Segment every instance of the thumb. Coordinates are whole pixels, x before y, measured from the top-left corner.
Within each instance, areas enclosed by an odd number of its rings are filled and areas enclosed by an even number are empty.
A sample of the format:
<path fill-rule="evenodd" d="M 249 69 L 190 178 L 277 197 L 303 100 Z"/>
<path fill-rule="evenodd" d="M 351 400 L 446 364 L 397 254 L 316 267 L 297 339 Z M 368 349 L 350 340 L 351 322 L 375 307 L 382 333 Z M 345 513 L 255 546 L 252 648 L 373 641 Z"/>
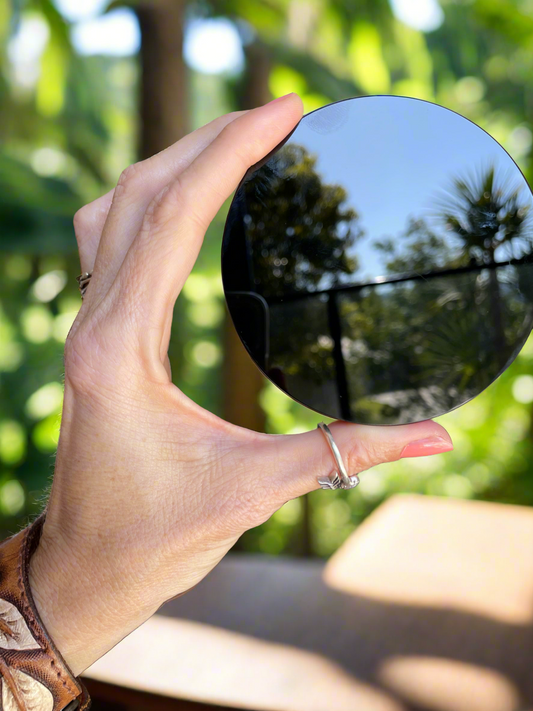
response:
<path fill-rule="evenodd" d="M 453 446 L 450 436 L 440 424 L 430 420 L 412 424 L 395 426 L 367 426 L 338 421 L 329 426 L 345 465 L 348 475 L 352 476 L 378 464 L 395 461 L 401 458 L 424 456 L 451 451 Z M 318 477 L 328 477 L 337 467 L 328 443 L 323 433 L 318 429 L 306 433 L 291 435 L 270 435 L 260 443 L 261 453 L 256 450 L 261 467 L 260 477 L 269 476 L 268 488 L 282 503 L 319 488 Z"/>

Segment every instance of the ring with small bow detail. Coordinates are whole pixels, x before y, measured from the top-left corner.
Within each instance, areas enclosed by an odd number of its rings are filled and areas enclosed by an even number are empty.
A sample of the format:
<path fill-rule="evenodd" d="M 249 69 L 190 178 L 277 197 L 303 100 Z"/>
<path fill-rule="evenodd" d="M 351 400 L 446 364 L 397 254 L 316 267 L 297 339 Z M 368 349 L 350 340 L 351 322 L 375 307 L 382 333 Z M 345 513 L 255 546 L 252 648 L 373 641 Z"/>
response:
<path fill-rule="evenodd" d="M 327 477 L 318 477 L 318 482 L 323 489 L 350 489 L 355 488 L 360 482 L 358 475 L 349 476 L 347 472 L 339 450 L 333 438 L 333 436 L 328 426 L 322 422 L 316 426 L 322 431 L 330 448 L 336 464 L 336 469 Z"/>

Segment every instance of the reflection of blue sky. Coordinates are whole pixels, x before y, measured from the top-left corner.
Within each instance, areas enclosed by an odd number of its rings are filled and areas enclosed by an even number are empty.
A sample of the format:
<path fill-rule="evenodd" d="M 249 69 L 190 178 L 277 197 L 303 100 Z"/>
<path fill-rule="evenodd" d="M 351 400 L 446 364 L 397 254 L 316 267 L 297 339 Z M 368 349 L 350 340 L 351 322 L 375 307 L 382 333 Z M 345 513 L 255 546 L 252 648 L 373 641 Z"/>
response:
<path fill-rule="evenodd" d="M 391 97 L 368 97 L 360 100 L 343 102 L 349 116 L 337 130 L 316 132 L 304 118 L 288 141 L 305 146 L 308 151 L 318 156 L 316 169 L 326 183 L 343 184 L 348 194 L 348 204 L 358 212 L 365 235 L 352 249 L 359 261 L 358 281 L 382 275 L 385 271 L 382 254 L 372 246 L 375 242 L 385 237 L 399 238 L 406 228 L 411 217 L 424 218 L 432 230 L 447 236 L 451 246 L 456 247 L 459 240 L 444 232 L 436 217 L 439 208 L 437 202 L 452 185 L 452 179 L 472 177 L 492 165 L 496 168 L 496 183 L 508 187 L 523 186 L 521 197 L 527 204 L 531 204 L 531 195 L 524 180 L 512 160 L 499 144 L 474 124 L 454 113 L 432 104 L 416 100 Z"/>

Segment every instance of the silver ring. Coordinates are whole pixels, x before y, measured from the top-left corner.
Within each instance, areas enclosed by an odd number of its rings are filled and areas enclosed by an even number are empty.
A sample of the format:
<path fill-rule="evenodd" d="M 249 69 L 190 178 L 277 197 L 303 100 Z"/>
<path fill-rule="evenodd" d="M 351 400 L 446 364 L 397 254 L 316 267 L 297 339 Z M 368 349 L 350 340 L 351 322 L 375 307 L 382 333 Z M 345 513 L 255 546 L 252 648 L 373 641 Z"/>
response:
<path fill-rule="evenodd" d="M 85 272 L 76 277 L 81 295 L 82 301 L 90 281 L 93 272 Z"/>
<path fill-rule="evenodd" d="M 331 473 L 329 477 L 319 477 L 318 482 L 323 489 L 350 489 L 355 488 L 360 482 L 358 475 L 349 476 L 344 465 L 340 452 L 334 440 L 331 432 L 328 426 L 322 422 L 316 426 L 322 431 L 325 436 L 336 463 L 336 469 Z"/>

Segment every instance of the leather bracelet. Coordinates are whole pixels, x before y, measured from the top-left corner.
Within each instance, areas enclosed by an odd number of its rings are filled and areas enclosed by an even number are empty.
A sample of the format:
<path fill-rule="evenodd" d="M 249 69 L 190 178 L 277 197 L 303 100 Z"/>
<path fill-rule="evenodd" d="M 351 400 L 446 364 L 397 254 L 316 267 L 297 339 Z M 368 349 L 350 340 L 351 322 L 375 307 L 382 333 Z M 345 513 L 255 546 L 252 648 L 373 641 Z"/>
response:
<path fill-rule="evenodd" d="M 90 708 L 91 701 L 86 688 L 72 673 L 47 632 L 41 620 L 33 599 L 28 576 L 29 562 L 39 542 L 46 513 L 44 512 L 28 526 L 0 543 L 0 674 L 1 680 L 0 711 L 84 711 Z"/>

